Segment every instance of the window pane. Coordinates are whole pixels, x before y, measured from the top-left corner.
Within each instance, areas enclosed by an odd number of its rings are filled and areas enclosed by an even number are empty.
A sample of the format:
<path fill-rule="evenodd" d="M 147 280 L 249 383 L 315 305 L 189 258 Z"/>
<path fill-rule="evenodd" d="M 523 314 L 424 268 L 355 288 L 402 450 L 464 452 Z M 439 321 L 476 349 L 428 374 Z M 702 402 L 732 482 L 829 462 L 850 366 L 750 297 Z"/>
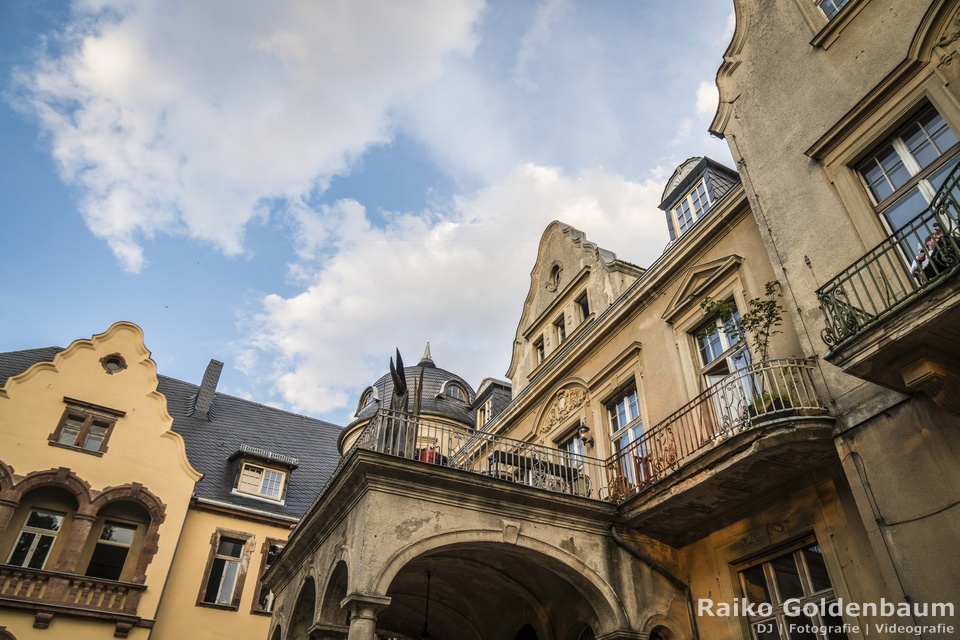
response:
<path fill-rule="evenodd" d="M 26 525 L 28 527 L 52 531 L 59 531 L 63 519 L 63 515 L 40 511 L 32 511 L 29 516 Z"/>
<path fill-rule="evenodd" d="M 780 595 L 780 599 L 781 603 L 791 598 L 801 598 L 804 594 L 803 590 L 793 553 L 775 559 L 769 563 L 773 566 Z"/>
<path fill-rule="evenodd" d="M 263 473 L 263 469 L 248 465 L 244 465 L 241 475 L 238 487 L 239 490 L 251 493 L 259 493 Z"/>
<path fill-rule="evenodd" d="M 83 420 L 73 416 L 69 416 L 63 426 L 58 442 L 61 444 L 66 444 L 71 446 L 75 445 L 78 436 L 83 424 Z"/>
<path fill-rule="evenodd" d="M 239 567 L 239 563 L 235 562 L 227 562 L 225 565 L 222 583 L 217 603 L 227 605 L 231 604 L 235 584 Z"/>
<path fill-rule="evenodd" d="M 28 562 L 27 566 L 34 569 L 42 569 L 48 554 L 56 537 L 48 535 L 40 535 L 35 548 Z"/>
<path fill-rule="evenodd" d="M 36 538 L 36 534 L 28 532 L 23 532 L 18 540 L 8 561 L 8 564 L 16 566 L 24 566 L 29 552 Z"/>
<path fill-rule="evenodd" d="M 816 544 L 807 547 L 802 550 L 811 578 L 813 591 L 816 592 L 826 589 L 830 589 L 832 586 L 830 582 L 820 546 Z"/>
<path fill-rule="evenodd" d="M 264 495 L 274 497 L 279 497 L 282 484 L 282 474 L 271 470 L 265 470 L 265 474 L 263 486 L 261 493 Z"/>
<path fill-rule="evenodd" d="M 217 555 L 237 558 L 241 557 L 244 543 L 238 540 L 226 538 L 221 538 L 217 551 Z"/>
<path fill-rule="evenodd" d="M 83 445 L 83 449 L 90 451 L 98 451 L 106 435 L 108 429 L 108 425 L 101 423 L 94 422 L 91 426 Z"/>
<path fill-rule="evenodd" d="M 221 558 L 214 558 L 209 576 L 206 591 L 205 589 L 204 601 L 214 603 L 218 601 L 218 595 L 223 576 L 224 571 L 227 561 Z"/>
<path fill-rule="evenodd" d="M 752 603 L 760 604 L 761 603 L 770 602 L 770 598 L 762 565 L 759 565 L 740 572 L 746 597 Z"/>
<path fill-rule="evenodd" d="M 115 543 L 119 545 L 127 546 L 131 546 L 136 527 L 109 522 L 105 524 L 101 533 L 100 540 Z"/>
<path fill-rule="evenodd" d="M 129 551 L 128 547 L 100 542 L 96 546 L 86 572 L 86 576 L 111 580 L 119 580 Z"/>
<path fill-rule="evenodd" d="M 888 208 L 883 212 L 889 222 L 891 230 L 895 231 L 906 225 L 915 217 L 928 207 L 928 202 L 917 186 L 910 190 L 906 196 L 902 198 L 894 205 Z"/>

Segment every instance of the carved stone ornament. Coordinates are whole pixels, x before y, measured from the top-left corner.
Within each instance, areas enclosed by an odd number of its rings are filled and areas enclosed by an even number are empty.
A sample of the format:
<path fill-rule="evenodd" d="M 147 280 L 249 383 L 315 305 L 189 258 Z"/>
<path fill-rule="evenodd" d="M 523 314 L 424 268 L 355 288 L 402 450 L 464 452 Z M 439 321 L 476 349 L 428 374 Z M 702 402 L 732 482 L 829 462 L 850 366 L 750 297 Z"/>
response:
<path fill-rule="evenodd" d="M 771 536 L 775 536 L 787 532 L 789 529 L 790 520 L 784 520 L 780 522 L 776 522 L 768 524 L 767 528 L 768 532 Z"/>
<path fill-rule="evenodd" d="M 582 389 L 574 388 L 572 389 L 563 389 L 558 392 L 553 405 L 550 410 L 548 421 L 548 427 L 552 429 L 558 426 L 583 405 L 586 398 L 586 392 Z"/>

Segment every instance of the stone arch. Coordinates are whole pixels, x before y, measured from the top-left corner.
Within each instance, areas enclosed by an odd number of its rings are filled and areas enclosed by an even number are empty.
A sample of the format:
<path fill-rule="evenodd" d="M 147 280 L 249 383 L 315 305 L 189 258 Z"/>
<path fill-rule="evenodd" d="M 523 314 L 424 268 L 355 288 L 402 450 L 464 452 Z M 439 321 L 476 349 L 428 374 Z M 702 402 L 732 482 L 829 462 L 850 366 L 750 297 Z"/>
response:
<path fill-rule="evenodd" d="M 282 628 L 280 624 L 276 624 L 269 640 L 282 640 Z"/>
<path fill-rule="evenodd" d="M 157 496 L 138 483 L 134 483 L 115 487 L 109 487 L 92 501 L 91 508 L 95 517 L 104 507 L 119 502 L 131 502 L 145 509 L 149 517 L 145 538 L 131 581 L 137 583 L 144 583 L 146 579 L 146 569 L 152 561 L 159 549 L 159 527 L 165 519 L 165 506 Z"/>
<path fill-rule="evenodd" d="M 12 490 L 14 483 L 14 475 L 13 468 L 0 460 L 0 496 L 5 492 Z"/>
<path fill-rule="evenodd" d="M 91 502 L 90 484 L 80 479 L 73 471 L 65 467 L 30 474 L 12 487 L 12 499 L 19 503 L 26 494 L 35 489 L 49 486 L 63 488 L 77 500 L 78 508 L 78 513 L 89 513 Z"/>
<path fill-rule="evenodd" d="M 0 627 L 0 640 L 16 640 L 16 637 L 9 631 L 4 627 Z"/>
<path fill-rule="evenodd" d="M 930 60 L 936 47 L 946 48 L 960 39 L 960 8 L 955 0 L 938 0 L 929 7 L 916 32 L 908 50 L 908 58 L 912 60 Z"/>
<path fill-rule="evenodd" d="M 605 623 L 609 628 L 595 629 L 598 635 L 629 626 L 628 616 L 614 588 L 584 562 L 569 552 L 531 537 L 520 536 L 514 545 L 504 541 L 504 532 L 500 530 L 474 530 L 442 533 L 420 540 L 397 551 L 386 561 L 371 585 L 371 593 L 385 594 L 398 573 L 413 560 L 426 554 L 446 549 L 482 548 L 500 551 L 508 555 L 523 556 L 564 579 L 580 593 L 597 617 L 597 621 Z"/>
<path fill-rule="evenodd" d="M 341 603 L 348 593 L 349 571 L 346 561 L 340 559 L 330 572 L 320 605 L 319 621 L 326 624 L 337 625 L 349 624 L 347 615 L 341 607 Z"/>
<path fill-rule="evenodd" d="M 294 639 L 307 638 L 309 629 L 313 626 L 316 612 L 316 584 L 313 577 L 307 577 L 302 584 L 296 597 L 294 606 L 290 614 L 290 621 L 287 631 L 287 637 Z"/>
<path fill-rule="evenodd" d="M 675 629 L 683 627 L 670 617 L 660 614 L 652 614 L 641 624 L 641 629 L 647 632 L 651 639 L 668 640 L 676 640 L 681 637 Z"/>

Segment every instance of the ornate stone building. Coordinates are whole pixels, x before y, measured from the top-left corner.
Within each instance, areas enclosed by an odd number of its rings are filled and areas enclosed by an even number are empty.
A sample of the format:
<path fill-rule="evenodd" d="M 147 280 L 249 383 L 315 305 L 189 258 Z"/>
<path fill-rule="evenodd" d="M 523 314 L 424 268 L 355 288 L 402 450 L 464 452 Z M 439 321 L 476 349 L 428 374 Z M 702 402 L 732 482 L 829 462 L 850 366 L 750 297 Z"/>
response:
<path fill-rule="evenodd" d="M 215 392 L 222 364 L 212 360 L 199 386 L 158 374 L 138 326 L 120 321 L 101 334 L 74 342 L 65 349 L 54 347 L 0 354 L 0 640 L 74 638 L 78 640 L 120 637 L 166 639 L 262 638 L 267 634 L 274 597 L 258 579 L 285 544 L 288 535 L 336 464 L 335 447 L 340 427 Z"/>
<path fill-rule="evenodd" d="M 379 405 L 365 405 L 341 442 L 342 460 L 266 578 L 278 596 L 269 640 L 312 638 L 417 638 L 578 640 L 592 638 L 952 638 L 958 633 L 960 500 L 958 395 L 957 167 L 960 114 L 955 67 L 960 2 L 855 0 L 736 0 L 737 27 L 718 76 L 721 104 L 711 129 L 729 142 L 738 171 L 698 157 L 679 166 L 661 198 L 672 240 L 659 260 L 641 269 L 592 244 L 581 231 L 556 221 L 543 234 L 507 371 L 512 398 L 490 418 L 425 415 L 411 402 L 381 388 Z M 416 392 L 416 367 L 393 382 Z"/>

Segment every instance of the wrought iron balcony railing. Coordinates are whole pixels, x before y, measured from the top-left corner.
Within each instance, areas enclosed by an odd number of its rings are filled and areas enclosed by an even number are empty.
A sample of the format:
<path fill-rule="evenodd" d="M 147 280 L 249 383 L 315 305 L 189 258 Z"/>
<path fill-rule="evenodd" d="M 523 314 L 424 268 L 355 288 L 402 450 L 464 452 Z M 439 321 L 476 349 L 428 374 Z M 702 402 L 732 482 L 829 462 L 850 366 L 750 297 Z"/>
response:
<path fill-rule="evenodd" d="M 896 311 L 956 273 L 960 255 L 960 164 L 952 170 L 932 201 L 930 206 L 819 289 L 816 294 L 827 324 L 820 336 L 829 347 L 835 348 L 871 328 Z"/>
<path fill-rule="evenodd" d="M 602 483 L 604 479 L 604 461 L 573 452 L 490 434 L 482 431 L 465 430 L 442 422 L 385 410 L 379 412 L 364 429 L 355 446 L 364 449 L 475 473 L 541 489 L 585 497 L 605 499 L 607 495 Z"/>
<path fill-rule="evenodd" d="M 643 490 L 673 473 L 705 451 L 732 436 L 778 418 L 821 415 L 827 411 L 818 398 L 811 378 L 812 360 L 779 359 L 746 366 L 725 377 L 632 442 L 606 461 L 610 499 L 618 502 L 638 491 Z"/>

